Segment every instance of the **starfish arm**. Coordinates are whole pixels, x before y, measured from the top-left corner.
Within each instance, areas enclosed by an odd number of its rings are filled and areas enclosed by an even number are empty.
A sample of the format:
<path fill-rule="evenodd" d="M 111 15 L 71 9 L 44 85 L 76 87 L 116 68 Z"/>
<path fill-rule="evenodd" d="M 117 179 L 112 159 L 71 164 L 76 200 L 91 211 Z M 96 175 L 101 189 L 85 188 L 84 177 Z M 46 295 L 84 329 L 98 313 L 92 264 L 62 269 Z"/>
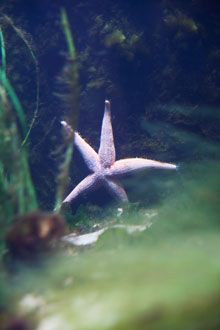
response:
<path fill-rule="evenodd" d="M 114 177 L 115 176 L 119 176 L 123 175 L 137 172 L 148 168 L 167 169 L 177 169 L 177 166 L 174 164 L 161 162 L 153 160 L 141 158 L 127 158 L 129 159 L 124 159 L 116 161 L 111 167 L 109 171 L 109 175 Z"/>
<path fill-rule="evenodd" d="M 107 179 L 105 182 L 105 186 L 112 196 L 117 200 L 123 202 L 128 202 L 128 198 L 126 193 L 125 191 L 120 184 L 116 182 L 111 179 Z"/>
<path fill-rule="evenodd" d="M 105 108 L 104 115 L 102 123 L 101 135 L 100 142 L 99 152 L 98 152 L 102 166 L 105 167 L 109 167 L 114 163 L 115 159 L 115 151 L 113 133 L 111 121 L 111 117 L 110 102 L 107 100 L 105 100 Z"/>
<path fill-rule="evenodd" d="M 98 154 L 95 151 L 79 134 L 79 133 L 76 132 L 74 142 L 77 148 L 80 152 L 88 168 L 93 172 L 100 168 L 100 162 Z"/>
<path fill-rule="evenodd" d="M 96 189 L 96 188 L 98 184 L 97 180 L 97 176 L 94 174 L 90 174 L 92 175 L 89 175 L 78 184 L 64 200 L 63 203 L 68 203 L 72 201 L 78 197 L 80 195 L 84 193 L 86 193 L 92 190 Z"/>

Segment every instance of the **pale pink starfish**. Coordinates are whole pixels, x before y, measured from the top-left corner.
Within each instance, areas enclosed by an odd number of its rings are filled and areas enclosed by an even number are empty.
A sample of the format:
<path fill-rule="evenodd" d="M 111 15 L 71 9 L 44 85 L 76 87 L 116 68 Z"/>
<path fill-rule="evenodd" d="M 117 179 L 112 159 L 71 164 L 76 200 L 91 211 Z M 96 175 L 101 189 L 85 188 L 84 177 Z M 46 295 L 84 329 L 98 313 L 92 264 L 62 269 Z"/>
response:
<path fill-rule="evenodd" d="M 114 141 L 111 120 L 110 102 L 106 99 L 105 104 L 104 117 L 103 117 L 99 151 L 96 153 L 94 149 L 77 133 L 75 133 L 75 144 L 82 155 L 87 166 L 92 173 L 89 175 L 78 184 L 64 200 L 63 203 L 68 203 L 75 200 L 80 195 L 96 189 L 101 186 L 105 186 L 110 193 L 119 201 L 123 202 L 127 202 L 128 198 L 126 193 L 122 186 L 118 183 L 117 179 L 127 174 L 134 173 L 148 168 L 169 169 L 177 169 L 177 165 L 143 158 L 129 158 L 116 161 Z M 62 123 L 68 135 L 69 131 L 70 133 L 71 128 L 64 120 Z"/>

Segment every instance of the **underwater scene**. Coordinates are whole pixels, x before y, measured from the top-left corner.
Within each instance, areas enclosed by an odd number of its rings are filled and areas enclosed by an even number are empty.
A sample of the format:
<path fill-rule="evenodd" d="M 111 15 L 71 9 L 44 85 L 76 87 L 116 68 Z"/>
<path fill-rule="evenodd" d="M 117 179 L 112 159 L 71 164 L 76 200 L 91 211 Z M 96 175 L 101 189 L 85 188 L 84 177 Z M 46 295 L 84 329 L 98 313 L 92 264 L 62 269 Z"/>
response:
<path fill-rule="evenodd" d="M 0 330 L 134 330 L 138 329 L 161 330 L 220 330 L 220 76 L 220 1 L 194 0 L 185 1 L 177 0 L 89 0 L 0 0 L 0 325 Z"/>

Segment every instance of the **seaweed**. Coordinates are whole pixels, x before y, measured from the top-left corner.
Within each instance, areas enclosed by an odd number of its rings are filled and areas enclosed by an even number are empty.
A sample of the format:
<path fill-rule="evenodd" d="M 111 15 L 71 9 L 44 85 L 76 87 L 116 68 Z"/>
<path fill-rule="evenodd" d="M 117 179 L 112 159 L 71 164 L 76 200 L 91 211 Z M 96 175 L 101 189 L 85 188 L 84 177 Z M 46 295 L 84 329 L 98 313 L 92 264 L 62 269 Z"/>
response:
<path fill-rule="evenodd" d="M 67 121 L 71 128 L 71 133 L 68 138 L 64 139 L 66 143 L 66 149 L 63 160 L 60 166 L 59 174 L 57 178 L 57 189 L 55 205 L 55 211 L 60 213 L 62 206 L 62 201 L 64 197 L 65 192 L 68 181 L 68 173 L 73 154 L 73 148 L 74 132 L 76 125 L 78 117 L 79 111 L 79 102 L 80 94 L 79 81 L 78 68 L 76 58 L 76 51 L 66 11 L 63 8 L 61 11 L 61 21 L 63 32 L 65 37 L 68 50 L 68 63 L 64 71 L 64 81 L 68 88 L 67 95 L 65 96 L 67 100 L 71 106 L 71 108 L 67 116 Z"/>
<path fill-rule="evenodd" d="M 0 211 L 1 217 L 0 221 L 1 225 L 1 235 L 3 238 L 8 227 L 15 215 L 25 213 L 37 209 L 38 205 L 35 189 L 31 176 L 28 156 L 29 154 L 28 147 L 24 142 L 28 137 L 28 128 L 26 120 L 25 112 L 17 95 L 7 75 L 6 51 L 4 35 L 2 26 L 0 29 L 0 51 L 1 55 L 0 76 L 0 151 L 1 155 L 0 166 Z M 22 137 L 24 137 L 23 144 L 22 141 Z"/>
<path fill-rule="evenodd" d="M 1 55 L 0 78 L 0 139 L 1 137 L 0 148 L 2 157 L 0 163 L 1 199 L 1 216 L 10 223 L 14 216 L 18 214 L 22 214 L 39 208 L 34 185 L 32 181 L 28 160 L 29 154 L 27 143 L 39 109 L 39 69 L 37 59 L 24 31 L 16 26 L 10 17 L 4 15 L 2 19 L 6 28 L 9 24 L 26 46 L 34 63 L 36 75 L 36 104 L 32 119 L 29 125 L 27 123 L 25 112 L 17 94 L 7 75 L 7 68 L 5 40 L 3 30 L 3 24 L 0 28 L 0 49 Z M 61 13 L 61 24 L 65 38 L 68 52 L 67 59 L 67 64 L 64 69 L 63 80 L 67 88 L 67 93 L 65 96 L 65 101 L 72 106 L 66 119 L 72 128 L 72 134 L 66 139 L 64 139 L 66 149 L 59 170 L 57 177 L 57 189 L 55 205 L 55 209 L 58 213 L 61 209 L 62 201 L 66 189 L 69 165 L 72 159 L 73 147 L 74 130 L 76 126 L 79 110 L 79 102 L 80 92 L 75 47 L 66 11 L 62 8 Z"/>

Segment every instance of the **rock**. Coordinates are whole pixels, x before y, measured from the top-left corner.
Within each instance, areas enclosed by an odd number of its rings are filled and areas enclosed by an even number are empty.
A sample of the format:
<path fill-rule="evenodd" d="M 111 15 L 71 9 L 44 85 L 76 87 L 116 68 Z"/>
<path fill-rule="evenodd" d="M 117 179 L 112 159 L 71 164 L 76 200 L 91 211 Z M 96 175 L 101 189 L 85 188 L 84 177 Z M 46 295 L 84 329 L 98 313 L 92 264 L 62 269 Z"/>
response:
<path fill-rule="evenodd" d="M 31 326 L 29 323 L 24 317 L 20 316 L 12 315 L 6 311 L 3 312 L 5 313 L 0 313 L 0 329 L 3 330 L 31 330 L 32 327 Z"/>
<path fill-rule="evenodd" d="M 16 217 L 14 224 L 7 235 L 6 240 L 6 244 L 8 248 L 9 252 L 11 256 L 20 259 L 30 259 L 34 256 L 38 255 L 39 253 L 49 251 L 53 246 L 55 241 L 63 235 L 65 231 L 65 221 L 60 215 L 53 213 L 40 212 L 40 211 Z"/>
<path fill-rule="evenodd" d="M 71 245 L 80 247 L 92 245 L 98 241 L 99 237 L 107 231 L 111 229 L 122 230 L 126 232 L 127 234 L 132 235 L 130 234 L 140 233 L 150 228 L 152 223 L 148 222 L 149 223 L 138 225 L 128 225 L 120 224 L 110 225 L 96 231 L 80 235 L 78 235 L 74 233 L 67 235 L 62 238 L 62 242 L 64 242 Z"/>

